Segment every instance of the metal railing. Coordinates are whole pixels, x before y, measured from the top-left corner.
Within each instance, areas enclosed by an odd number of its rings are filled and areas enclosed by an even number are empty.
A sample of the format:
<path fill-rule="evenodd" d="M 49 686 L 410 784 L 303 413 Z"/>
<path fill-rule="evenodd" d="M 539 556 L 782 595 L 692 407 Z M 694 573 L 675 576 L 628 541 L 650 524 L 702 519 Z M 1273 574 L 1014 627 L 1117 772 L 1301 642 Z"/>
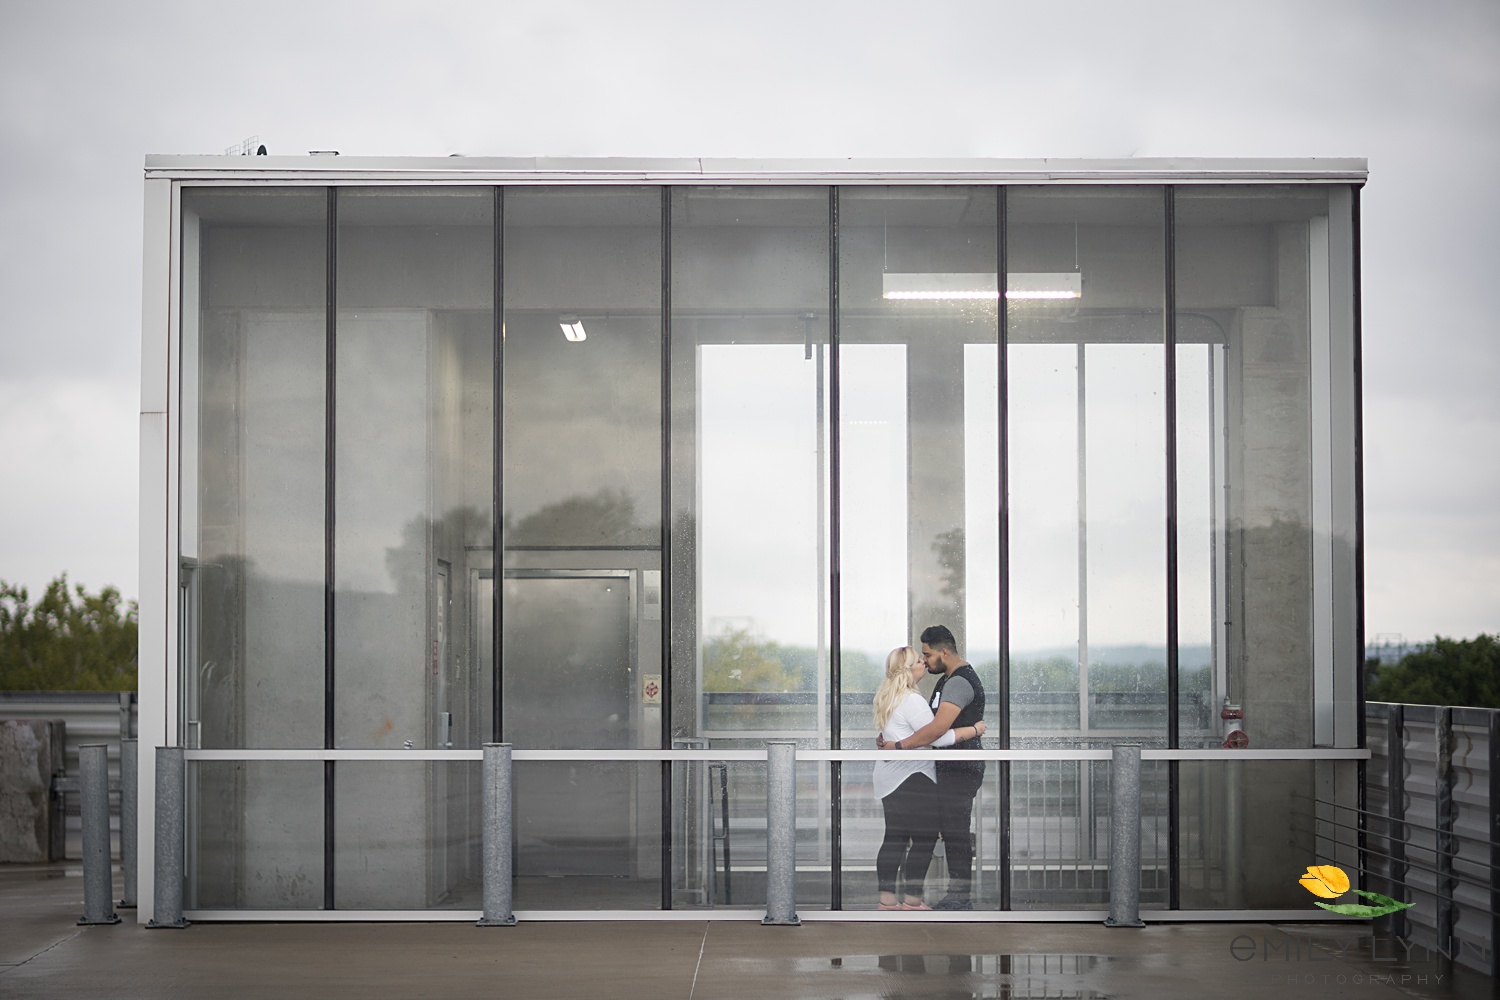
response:
<path fill-rule="evenodd" d="M 64 725 L 64 766 L 52 776 L 51 792 L 63 821 L 52 826 L 51 856 L 61 859 L 80 859 L 83 855 L 83 827 L 81 797 L 81 769 L 82 747 L 103 744 L 106 748 L 107 780 L 111 795 L 108 813 L 112 855 L 119 858 L 120 800 L 121 740 L 135 736 L 139 696 L 134 692 L 0 692 L 0 720 L 61 720 Z"/>
<path fill-rule="evenodd" d="M 1363 806 L 1354 807 L 1316 800 L 1345 844 L 1358 847 L 1360 869 L 1367 887 L 1413 906 L 1384 918 L 1393 935 L 1492 976 L 1500 976 L 1500 710 L 1403 704 L 1371 703 L 1366 706 L 1366 728 L 1371 757 L 1365 768 Z"/>

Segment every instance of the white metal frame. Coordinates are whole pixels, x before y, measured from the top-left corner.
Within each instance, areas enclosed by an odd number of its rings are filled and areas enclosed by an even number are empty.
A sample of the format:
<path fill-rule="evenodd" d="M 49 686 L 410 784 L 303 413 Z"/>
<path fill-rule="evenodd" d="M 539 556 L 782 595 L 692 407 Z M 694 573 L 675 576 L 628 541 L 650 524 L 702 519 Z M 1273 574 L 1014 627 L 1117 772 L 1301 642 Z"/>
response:
<path fill-rule="evenodd" d="M 797 917 L 804 922 L 849 922 L 1062 923 L 1102 923 L 1108 915 L 1108 910 L 1025 910 L 923 911 L 918 914 L 862 910 L 798 910 Z M 484 915 L 478 910 L 184 910 L 184 917 L 190 921 L 257 922 L 476 922 Z M 765 909 L 718 909 L 642 910 L 514 910 L 518 922 L 575 921 L 723 921 L 762 922 Z M 1221 922 L 1314 922 L 1318 923 L 1363 922 L 1365 918 L 1348 917 L 1320 911 L 1281 909 L 1253 910 L 1144 910 L 1139 915 L 1145 923 Z"/>
<path fill-rule="evenodd" d="M 138 871 L 141 886 L 154 885 L 155 747 L 180 745 L 181 711 L 177 675 L 177 562 L 180 430 L 178 424 L 181 266 L 180 199 L 183 186 L 313 186 L 721 184 L 752 185 L 873 185 L 1364 184 L 1369 173 L 1364 158 L 1190 158 L 1034 160 L 996 159 L 739 160 L 710 158 L 594 159 L 508 157 L 279 157 L 151 155 L 145 160 L 139 515 L 139 648 L 140 732 Z M 394 760 L 479 759 L 482 751 L 188 750 L 188 760 Z M 200 919 L 470 920 L 478 915 L 425 911 L 196 911 L 186 915 Z M 761 760 L 763 751 L 514 751 L 513 759 L 676 760 Z M 1364 750 L 1146 750 L 1142 759 L 1368 759 Z M 1108 759 L 1109 752 L 1081 750 L 1037 754 L 1024 751 L 947 751 L 947 759 L 1024 760 L 1055 759 Z M 592 918 L 574 910 L 518 913 L 524 919 L 703 919 L 704 912 L 649 916 L 650 911 L 599 911 Z M 1174 911 L 1171 920 L 1298 919 L 1301 911 Z M 956 918 L 996 920 L 1097 920 L 1103 913 L 1020 911 Z M 880 759 L 878 751 L 802 750 L 798 757 L 815 761 Z M 153 918 L 154 900 L 149 892 L 140 897 L 137 920 L 143 924 Z M 806 914 L 803 919 L 867 919 L 854 914 Z M 715 910 L 713 919 L 738 919 Z"/>
<path fill-rule="evenodd" d="M 410 183 L 475 185 L 495 183 L 561 185 L 674 184 L 815 185 L 1152 184 L 1365 183 L 1368 163 L 1362 158 L 907 159 L 792 159 L 465 157 L 343 157 L 154 155 L 146 157 L 146 178 L 215 182 L 393 185 Z"/>

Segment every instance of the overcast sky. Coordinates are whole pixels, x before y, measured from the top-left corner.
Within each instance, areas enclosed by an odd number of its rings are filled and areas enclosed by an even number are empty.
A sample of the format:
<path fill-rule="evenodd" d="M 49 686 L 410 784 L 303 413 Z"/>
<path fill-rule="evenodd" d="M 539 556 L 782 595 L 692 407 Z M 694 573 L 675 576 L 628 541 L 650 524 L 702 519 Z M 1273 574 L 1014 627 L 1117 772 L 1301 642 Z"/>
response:
<path fill-rule="evenodd" d="M 1366 156 L 1371 179 L 1363 194 L 1367 633 L 1467 636 L 1500 630 L 1500 333 L 1493 302 L 1500 264 L 1500 183 L 1500 2 L 1287 2 L 1223 3 L 782 2 L 317 3 L 239 4 L 0 0 L 0 578 L 39 590 L 60 571 L 94 589 L 108 582 L 136 594 L 142 164 L 146 153 L 216 153 L 253 134 L 278 155 L 335 148 L 347 155 L 554 155 L 800 157 Z"/>

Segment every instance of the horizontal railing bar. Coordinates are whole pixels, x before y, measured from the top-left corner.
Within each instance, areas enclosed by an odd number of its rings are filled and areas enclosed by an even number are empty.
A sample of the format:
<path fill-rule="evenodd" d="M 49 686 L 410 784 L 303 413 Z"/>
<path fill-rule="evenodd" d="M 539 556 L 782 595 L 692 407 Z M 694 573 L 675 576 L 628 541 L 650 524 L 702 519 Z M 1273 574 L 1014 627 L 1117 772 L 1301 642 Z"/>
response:
<path fill-rule="evenodd" d="M 1437 856 L 1445 856 L 1477 868 L 1489 868 L 1493 873 L 1497 868 L 1492 862 L 1475 860 L 1466 856 L 1414 843 L 1408 840 L 1401 841 L 1406 848 L 1431 853 Z M 1356 850 L 1363 850 L 1381 857 L 1440 875 L 1435 869 L 1430 869 L 1404 858 L 1398 859 L 1367 847 L 1361 848 L 1356 844 L 1350 844 L 1335 840 L 1340 846 Z M 1318 819 L 1317 824 L 1370 834 L 1373 832 L 1355 826 L 1325 819 Z M 1333 839 L 1320 834 L 1315 830 L 1297 827 L 1299 831 L 1321 839 Z M 1393 839 L 1389 834 L 1373 833 L 1375 837 L 1389 842 Z M 1491 882 L 1477 883 L 1480 888 L 1490 889 Z M 1461 873 L 1449 873 L 1461 880 L 1467 881 Z"/>
<path fill-rule="evenodd" d="M 477 910 L 282 910 L 184 909 L 184 918 L 194 921 L 273 922 L 431 922 L 446 921 L 474 923 L 483 913 Z M 798 910 L 799 919 L 806 921 L 955 922 L 1101 922 L 1108 913 L 1107 909 L 975 911 L 954 912 L 934 911 L 895 913 L 872 910 Z M 514 910 L 518 922 L 537 921 L 762 921 L 765 909 L 696 907 L 667 910 Z M 1319 910 L 1274 909 L 1174 910 L 1143 907 L 1139 914 L 1146 923 L 1208 922 L 1286 922 L 1301 921 L 1360 923 L 1367 918 L 1348 917 Z"/>
<path fill-rule="evenodd" d="M 482 760 L 481 749 L 237 749 L 185 749 L 184 759 L 200 761 L 439 761 Z M 1107 748 L 1012 749 L 1008 750 L 843 750 L 798 748 L 797 759 L 809 761 L 907 760 L 924 759 L 947 761 L 1055 761 L 1110 760 L 1112 751 Z M 592 761 L 764 761 L 768 755 L 764 748 L 736 749 L 512 749 L 513 760 Z M 1143 760 L 1356 760 L 1368 758 L 1368 751 L 1316 748 L 1300 750 L 1193 750 L 1142 749 Z"/>
<path fill-rule="evenodd" d="M 1437 834 L 1450 835 L 1479 845 L 1500 848 L 1500 843 L 1485 838 L 1462 832 L 1456 829 L 1449 831 L 1443 831 L 1431 826 L 1403 818 L 1399 819 L 1393 818 L 1384 813 L 1341 804 L 1318 798 L 1309 799 L 1305 796 L 1294 793 L 1293 797 L 1319 804 L 1326 805 L 1393 823 L 1397 823 Z M 1365 832 L 1372 832 L 1369 827 L 1364 827 Z M 1377 834 L 1388 838 L 1388 834 Z"/>
<path fill-rule="evenodd" d="M 1357 852 L 1362 850 L 1366 853 L 1406 867 L 1437 876 L 1445 875 L 1434 868 L 1405 858 L 1398 859 L 1390 855 L 1368 847 L 1362 849 L 1358 845 L 1335 841 L 1338 846 Z M 1476 882 L 1458 873 L 1446 873 L 1456 880 L 1483 890 L 1489 890 L 1493 885 L 1489 882 Z M 1387 881 L 1400 881 L 1402 885 L 1412 886 L 1404 880 L 1393 879 L 1390 874 L 1382 874 L 1373 870 L 1354 865 L 1356 869 Z M 1441 893 L 1429 893 L 1447 898 L 1453 898 Z M 1419 891 L 1428 892 L 1420 887 L 1415 887 Z M 1305 834 L 1311 831 L 1302 830 Z"/>
<path fill-rule="evenodd" d="M 1349 865 L 1356 870 L 1383 882 L 1395 882 L 1410 890 L 1439 899 L 1445 899 L 1457 904 L 1461 907 L 1472 909 L 1471 905 L 1449 894 L 1429 890 L 1420 886 L 1414 886 L 1403 880 L 1394 879 L 1390 875 L 1356 865 Z M 1409 865 L 1423 871 L 1431 872 L 1434 870 L 1416 865 Z M 1376 854 L 1382 857 L 1388 857 L 1377 852 L 1366 852 Z M 1488 889 L 1488 884 L 1480 887 Z M 1353 845 L 1340 845 L 1351 847 Z"/>
<path fill-rule="evenodd" d="M 1369 749 L 1351 748 L 1258 749 L 1155 749 L 1143 748 L 1142 760 L 1232 760 L 1237 759 L 1272 760 L 1370 760 Z"/>

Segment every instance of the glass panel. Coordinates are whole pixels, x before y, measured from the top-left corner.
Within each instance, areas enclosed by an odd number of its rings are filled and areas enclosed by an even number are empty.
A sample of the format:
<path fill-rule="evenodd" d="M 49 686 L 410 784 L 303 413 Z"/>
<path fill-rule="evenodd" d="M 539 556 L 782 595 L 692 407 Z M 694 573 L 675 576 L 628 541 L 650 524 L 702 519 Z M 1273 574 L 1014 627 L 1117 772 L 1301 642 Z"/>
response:
<path fill-rule="evenodd" d="M 503 704 L 506 741 L 521 749 L 618 749 L 638 746 L 640 697 L 632 680 L 631 662 L 637 610 L 631 571 L 510 571 L 504 583 Z"/>
<path fill-rule="evenodd" d="M 188 864 L 184 905 L 190 909 L 321 909 L 324 901 L 324 862 L 323 765 L 321 761 L 192 761 L 188 763 Z"/>
<path fill-rule="evenodd" d="M 674 188 L 672 194 L 672 365 L 674 737 L 737 735 L 752 739 L 795 732 L 826 738 L 828 727 L 828 391 L 827 354 L 828 196 L 821 188 Z"/>
<path fill-rule="evenodd" d="M 1111 765 L 1106 761 L 1030 761 L 1011 764 L 1011 887 L 1013 908 L 1023 910 L 1099 909 L 1108 907 L 1110 821 L 1112 816 Z M 1165 908 L 1168 896 L 1169 848 L 1169 769 L 1166 762 L 1143 762 L 1141 766 L 1141 864 L 1140 901 L 1143 909 Z M 985 843 L 998 846 L 999 808 L 998 782 L 993 782 L 984 789 L 990 807 L 980 822 L 983 830 L 992 832 Z M 980 870 L 987 872 L 999 870 L 999 857 L 981 854 Z M 994 891 L 993 877 L 985 885 Z"/>
<path fill-rule="evenodd" d="M 487 639 L 476 634 L 470 612 L 481 572 L 491 569 L 493 324 L 493 192 L 488 189 L 447 189 L 435 192 L 364 189 L 341 192 L 338 203 L 335 570 L 334 650 L 337 681 L 335 746 L 369 748 L 476 747 L 489 737 L 486 712 L 490 703 L 476 650 Z"/>
<path fill-rule="evenodd" d="M 1331 722 L 1332 644 L 1330 634 L 1329 530 L 1315 508 L 1314 447 L 1326 450 L 1328 423 L 1316 413 L 1314 399 L 1327 400 L 1329 317 L 1328 192 L 1314 187 L 1184 188 L 1176 194 L 1178 335 L 1179 588 L 1183 746 L 1220 745 L 1230 730 L 1243 730 L 1251 747 L 1307 747 L 1315 744 L 1318 710 Z M 1225 698 L 1245 713 L 1242 720 L 1219 719 Z"/>
<path fill-rule="evenodd" d="M 1357 782 L 1355 761 L 1215 761 L 1183 761 L 1179 764 L 1181 905 L 1185 909 L 1231 909 L 1292 908 L 1314 913 L 1313 898 L 1297 881 L 1309 864 L 1340 864 L 1357 884 L 1357 860 L 1332 853 L 1335 840 L 1353 844 L 1355 834 L 1318 821 L 1320 812 L 1340 823 L 1353 823 L 1348 812 L 1336 814 L 1315 804 L 1315 788 Z M 1360 902 L 1352 896 L 1336 902 Z"/>
<path fill-rule="evenodd" d="M 1163 194 L 1159 188 L 1019 188 L 1008 194 L 1008 266 L 1011 660 L 1013 733 L 1026 739 L 1166 741 L 1165 445 L 1163 293 L 1164 285 Z"/>
<path fill-rule="evenodd" d="M 505 196 L 504 484 L 503 738 L 521 748 L 658 748 L 662 745 L 661 506 L 662 457 L 661 192 L 654 188 L 508 189 Z M 587 773 L 603 783 L 596 792 L 606 795 L 613 777 L 596 768 Z"/>
<path fill-rule="evenodd" d="M 209 747 L 322 747 L 324 742 L 324 578 L 326 193 L 190 188 L 183 192 L 181 658 L 186 745 Z"/>
<path fill-rule="evenodd" d="M 764 762 L 692 762 L 673 763 L 674 865 L 672 889 L 674 909 L 715 908 L 738 909 L 764 908 L 766 904 L 766 766 Z M 831 764 L 799 761 L 796 770 L 796 863 L 795 904 L 800 908 L 827 910 L 831 905 Z M 689 746 L 702 741 L 680 741 Z"/>
<path fill-rule="evenodd" d="M 505 543 L 508 549 L 660 546 L 661 533 L 661 194 L 656 188 L 544 188 L 507 190 L 505 205 L 504 489 Z"/>
<path fill-rule="evenodd" d="M 1214 608 L 1221 585 L 1218 562 L 1222 557 L 1221 546 L 1216 546 L 1216 525 L 1222 524 L 1223 500 L 1213 485 L 1222 481 L 1223 431 L 1223 389 L 1225 345 L 1218 343 L 1179 342 L 1176 349 L 1177 547 L 1179 676 L 1178 722 L 1180 747 L 1218 746 L 1221 740 L 1220 706 L 1213 700 L 1221 648 L 1215 643 Z M 1202 328 L 1195 323 L 1189 332 L 1195 336 Z"/>
<path fill-rule="evenodd" d="M 840 190 L 840 240 L 841 678 L 844 695 L 843 732 L 847 745 L 868 745 L 874 728 L 870 706 L 891 649 L 916 644 L 923 627 L 946 624 L 990 691 L 998 684 L 998 389 L 997 196 L 995 188 L 858 188 Z"/>
<path fill-rule="evenodd" d="M 1042 761 L 1011 763 L 1010 811 L 1012 908 L 1040 910 L 1093 909 L 1108 907 L 1110 793 L 1108 762 Z M 874 909 L 877 898 L 880 851 L 888 829 L 882 803 L 871 791 L 872 763 L 845 763 L 842 808 L 844 909 Z M 1142 906 L 1162 908 L 1167 902 L 1168 840 L 1168 770 L 1165 762 L 1148 762 L 1142 765 Z M 1002 866 L 999 833 L 1007 819 L 998 768 L 991 766 L 975 798 L 973 820 L 975 862 L 972 900 L 976 909 L 999 909 Z M 950 878 L 946 846 L 939 840 L 923 884 L 913 887 L 902 870 L 895 891 L 936 900 L 948 889 Z"/>
<path fill-rule="evenodd" d="M 547 910 L 660 909 L 661 903 L 661 768 L 658 762 L 588 762 L 518 761 L 514 766 L 516 851 L 514 908 Z"/>
<path fill-rule="evenodd" d="M 339 761 L 335 773 L 335 907 L 342 909 L 482 909 L 480 791 L 481 761 Z"/>

